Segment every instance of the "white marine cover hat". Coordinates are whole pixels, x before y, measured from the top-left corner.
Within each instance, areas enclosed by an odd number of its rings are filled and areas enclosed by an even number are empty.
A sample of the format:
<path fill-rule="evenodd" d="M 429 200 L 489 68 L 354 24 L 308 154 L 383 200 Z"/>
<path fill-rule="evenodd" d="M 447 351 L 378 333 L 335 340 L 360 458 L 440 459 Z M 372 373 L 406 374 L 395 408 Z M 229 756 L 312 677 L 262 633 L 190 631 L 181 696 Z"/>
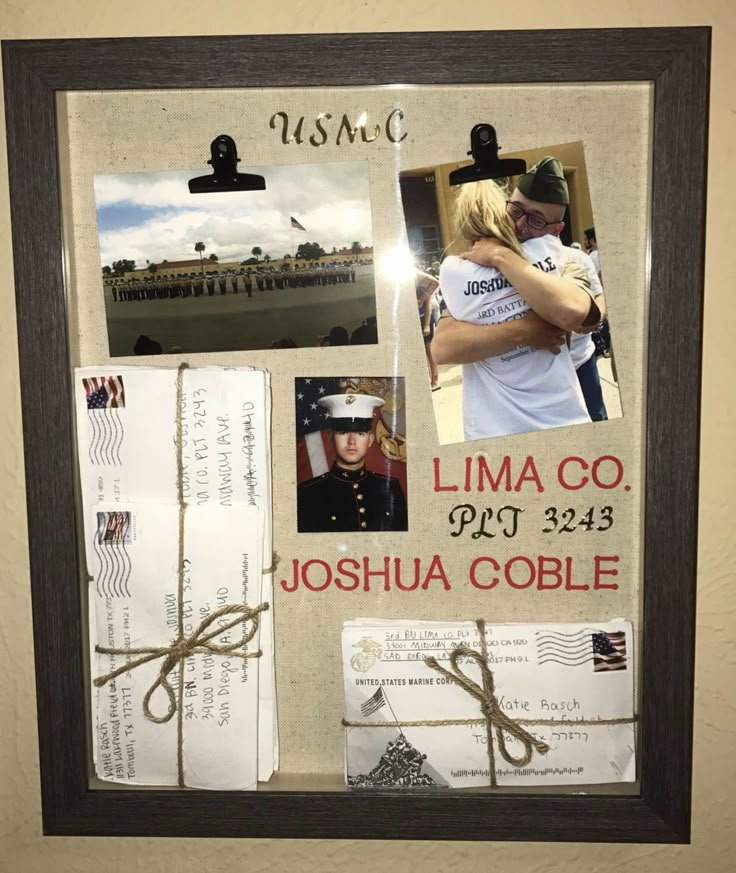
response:
<path fill-rule="evenodd" d="M 374 409 L 382 407 L 385 402 L 382 398 L 366 394 L 347 393 L 343 394 L 328 395 L 319 399 L 318 403 L 329 411 L 328 425 L 332 430 L 348 432 L 362 432 L 371 430 Z"/>

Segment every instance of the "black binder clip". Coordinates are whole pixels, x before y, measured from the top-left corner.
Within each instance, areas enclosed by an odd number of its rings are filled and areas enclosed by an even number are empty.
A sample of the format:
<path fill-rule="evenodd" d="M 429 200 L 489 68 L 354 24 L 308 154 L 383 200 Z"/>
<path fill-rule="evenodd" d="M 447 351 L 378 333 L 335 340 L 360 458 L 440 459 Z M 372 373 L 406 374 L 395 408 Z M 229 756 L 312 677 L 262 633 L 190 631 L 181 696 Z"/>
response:
<path fill-rule="evenodd" d="M 213 167 L 214 173 L 210 175 L 193 178 L 188 183 L 190 193 L 206 193 L 266 190 L 265 178 L 259 175 L 239 173 L 237 169 L 238 157 L 235 143 L 231 136 L 222 134 L 211 142 L 211 158 L 207 163 Z"/>
<path fill-rule="evenodd" d="M 471 151 L 467 153 L 473 156 L 475 164 L 452 171 L 449 175 L 449 185 L 459 185 L 486 179 L 505 178 L 511 176 L 526 173 L 526 162 L 521 159 L 499 159 L 498 154 L 499 148 L 495 128 L 489 124 L 477 124 L 472 128 L 470 136 L 471 142 Z"/>

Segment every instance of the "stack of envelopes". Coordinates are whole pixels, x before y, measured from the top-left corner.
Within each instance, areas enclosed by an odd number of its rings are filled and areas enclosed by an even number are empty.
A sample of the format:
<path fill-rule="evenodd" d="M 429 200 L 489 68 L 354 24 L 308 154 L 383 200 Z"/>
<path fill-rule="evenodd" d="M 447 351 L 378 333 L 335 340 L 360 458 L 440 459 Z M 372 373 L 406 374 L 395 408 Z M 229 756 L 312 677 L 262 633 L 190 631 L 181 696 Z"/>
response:
<path fill-rule="evenodd" d="M 174 785 L 212 789 L 254 789 L 258 781 L 267 781 L 278 765 L 272 613 L 264 604 L 271 604 L 272 564 L 270 389 L 268 373 L 254 369 L 215 368 L 183 369 L 109 365 L 76 370 L 75 393 L 85 552 L 89 583 L 91 673 L 93 681 L 130 666 L 100 686 L 92 685 L 93 757 L 98 778 L 127 784 Z"/>
<path fill-rule="evenodd" d="M 346 751 L 346 783 L 352 787 L 461 788 L 491 785 L 491 764 L 487 747 L 491 736 L 495 782 L 499 785 L 580 785 L 634 781 L 635 777 L 635 744 L 633 704 L 632 627 L 624 620 L 582 624 L 510 624 L 485 626 L 485 652 L 480 645 L 481 624 L 464 622 L 358 619 L 344 624 L 342 639 L 345 697 Z M 530 760 L 522 764 L 527 754 L 523 733 L 530 738 Z M 505 758 L 500 747 L 499 735 L 510 759 Z"/>

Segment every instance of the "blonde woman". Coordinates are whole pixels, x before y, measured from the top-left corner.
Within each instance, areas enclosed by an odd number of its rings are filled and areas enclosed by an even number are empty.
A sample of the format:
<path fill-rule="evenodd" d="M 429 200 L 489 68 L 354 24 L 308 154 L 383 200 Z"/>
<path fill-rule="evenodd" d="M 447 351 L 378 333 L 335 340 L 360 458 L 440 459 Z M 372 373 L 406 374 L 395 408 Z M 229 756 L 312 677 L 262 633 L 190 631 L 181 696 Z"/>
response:
<path fill-rule="evenodd" d="M 589 292 L 577 281 L 561 276 L 569 257 L 558 238 L 549 234 L 519 243 L 513 220 L 507 215 L 505 194 L 492 180 L 463 185 L 456 203 L 458 230 L 471 249 L 462 256 L 445 258 L 440 271 L 440 286 L 449 314 L 459 321 L 480 325 L 509 324 L 530 316 L 531 311 L 562 331 L 573 331 L 598 314 Z M 566 343 L 558 350 L 548 351 L 518 344 L 498 355 L 463 364 L 463 415 L 466 440 L 521 433 L 591 421 Z"/>

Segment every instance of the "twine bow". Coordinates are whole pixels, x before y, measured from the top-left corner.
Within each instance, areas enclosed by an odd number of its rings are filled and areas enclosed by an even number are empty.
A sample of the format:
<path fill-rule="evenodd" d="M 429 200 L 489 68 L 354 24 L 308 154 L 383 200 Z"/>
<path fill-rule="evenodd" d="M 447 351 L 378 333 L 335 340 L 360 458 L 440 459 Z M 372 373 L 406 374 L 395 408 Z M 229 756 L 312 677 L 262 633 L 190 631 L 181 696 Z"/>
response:
<path fill-rule="evenodd" d="M 431 668 L 440 673 L 459 686 L 478 701 L 485 721 L 487 738 L 487 748 L 490 770 L 491 788 L 497 788 L 497 782 L 494 751 L 492 737 L 495 730 L 499 750 L 503 758 L 510 764 L 517 767 L 525 767 L 531 760 L 534 750 L 541 754 L 546 754 L 549 750 L 549 746 L 528 733 L 518 722 L 511 718 L 501 710 L 495 695 L 495 682 L 487 661 L 488 656 L 485 638 L 485 620 L 479 619 L 476 623 L 480 639 L 481 652 L 461 645 L 451 651 L 449 658 L 452 672 L 441 666 L 435 658 L 431 656 L 424 659 L 425 663 Z M 458 664 L 460 658 L 467 658 L 474 661 L 480 669 L 482 680 L 482 687 L 467 676 Z M 505 733 L 512 736 L 523 744 L 525 750 L 523 755 L 515 757 L 507 750 Z"/>
<path fill-rule="evenodd" d="M 253 608 L 243 604 L 231 604 L 223 606 L 205 618 L 189 636 L 181 636 L 169 646 L 159 647 L 142 647 L 121 649 L 96 646 L 95 650 L 100 654 L 115 655 L 143 655 L 119 668 L 94 680 L 95 687 L 101 687 L 119 676 L 158 658 L 164 657 L 158 676 L 146 693 L 143 700 L 143 712 L 147 720 L 160 724 L 170 721 L 178 709 L 177 695 L 167 677 L 189 657 L 198 654 L 238 657 L 242 659 L 257 658 L 263 653 L 259 650 L 248 653 L 237 651 L 246 645 L 257 634 L 260 613 L 270 608 L 267 602 Z M 168 710 L 164 716 L 155 716 L 149 706 L 153 695 L 161 687 L 168 695 Z M 244 626 L 249 620 L 252 627 L 234 642 L 217 644 L 213 640 L 240 624 Z M 205 633 L 210 626 L 222 616 L 236 614 L 234 618 L 209 633 Z"/>

